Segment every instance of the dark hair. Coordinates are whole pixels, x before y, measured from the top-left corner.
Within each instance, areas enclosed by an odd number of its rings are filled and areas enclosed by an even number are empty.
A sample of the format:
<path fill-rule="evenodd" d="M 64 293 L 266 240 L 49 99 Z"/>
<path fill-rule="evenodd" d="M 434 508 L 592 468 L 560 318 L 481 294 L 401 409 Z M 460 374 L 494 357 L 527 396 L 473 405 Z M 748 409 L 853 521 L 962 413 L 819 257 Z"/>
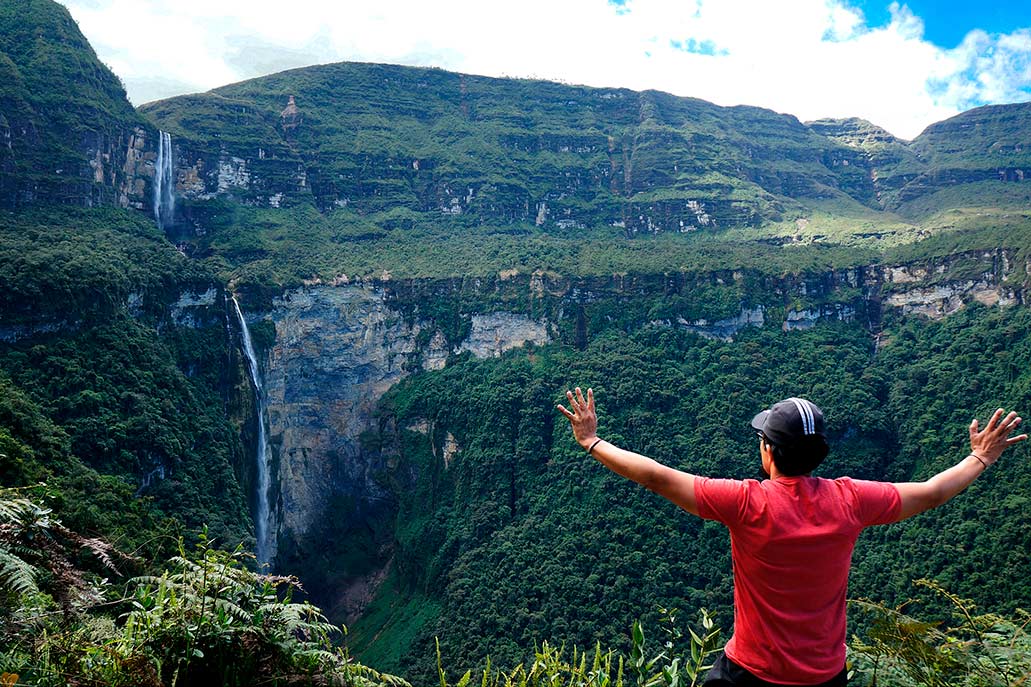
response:
<path fill-rule="evenodd" d="M 791 444 L 782 446 L 774 443 L 767 437 L 763 436 L 764 441 L 771 447 L 773 461 L 778 471 L 786 476 L 799 476 L 810 472 L 820 465 L 829 453 L 829 447 L 824 436 L 817 434 L 801 437 Z"/>

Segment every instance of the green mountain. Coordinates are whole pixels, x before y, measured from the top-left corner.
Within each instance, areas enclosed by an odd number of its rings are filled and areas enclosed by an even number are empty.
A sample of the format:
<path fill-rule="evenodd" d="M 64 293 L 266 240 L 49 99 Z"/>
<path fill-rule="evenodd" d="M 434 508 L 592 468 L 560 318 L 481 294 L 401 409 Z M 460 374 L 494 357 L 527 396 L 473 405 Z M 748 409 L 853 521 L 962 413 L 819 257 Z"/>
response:
<path fill-rule="evenodd" d="M 427 682 L 433 677 L 435 636 L 448 666 L 473 667 L 489 654 L 502 667 L 523 660 L 537 640 L 625 648 L 624 631 L 635 617 L 658 620 L 658 607 L 711 608 L 728 630 L 731 593 L 726 535 L 602 471 L 578 450 L 552 408 L 569 385 L 592 385 L 598 393 L 606 437 L 700 474 L 756 477 L 754 442 L 743 421 L 782 395 L 807 394 L 827 411 L 833 453 L 823 473 L 892 480 L 921 479 L 956 460 L 970 416 L 1031 404 L 1027 302 L 1031 241 L 1024 141 L 1031 126 L 1026 104 L 980 108 L 934 125 L 909 143 L 859 119 L 808 122 L 754 107 L 722 108 L 697 99 L 373 64 L 337 64 L 295 70 L 131 109 L 116 78 L 100 64 L 63 7 L 34 0 L 0 5 L 0 483 L 20 487 L 43 481 L 64 523 L 141 553 L 145 571 L 176 551 L 176 536 L 206 525 L 219 546 L 255 545 L 259 436 L 268 437 L 270 552 L 276 571 L 299 575 L 309 596 L 352 627 L 348 643 L 365 662 Z M 1027 605 L 1026 449 L 1022 446 L 951 505 L 916 519 L 869 533 L 857 551 L 851 593 L 899 604 L 912 595 L 911 579 L 932 576 L 986 608 L 1011 613 Z M 263 403 L 258 403 L 242 340 L 252 338 Z M 158 130 L 171 133 L 171 171 L 159 167 Z M 175 197 L 155 200 L 159 183 Z"/>
<path fill-rule="evenodd" d="M 57 203 L 83 206 L 106 205 L 145 207 L 142 171 L 136 168 L 147 136 L 145 120 L 130 106 L 120 80 L 99 60 L 64 6 L 48 0 L 28 0 L 0 3 L 0 209 L 42 203 Z"/>
<path fill-rule="evenodd" d="M 582 88 L 539 82 L 482 78 L 433 70 L 366 64 L 340 64 L 296 70 L 218 89 L 208 94 L 153 103 L 142 109 L 188 146 L 208 156 L 225 151 L 253 165 L 252 189 L 286 194 L 292 202 L 310 201 L 322 210 L 345 206 L 363 214 L 395 210 L 470 215 L 475 222 L 572 222 L 591 227 L 623 222 L 627 233 L 755 224 L 785 212 L 784 199 L 839 186 L 833 174 L 821 164 L 824 142 L 793 118 L 754 108 L 719 108 L 703 101 L 653 92 Z M 226 117 L 234 117 L 233 137 L 224 137 Z M 290 96 L 296 97 L 296 112 L 285 110 Z M 687 208 L 689 202 L 703 204 L 694 211 Z"/>
<path fill-rule="evenodd" d="M 766 264 L 744 254 L 753 243 L 838 245 L 877 249 L 953 230 L 983 226 L 987 215 L 1008 226 L 1025 225 L 1023 171 L 1026 154 L 1013 143 L 1028 126 L 1026 106 L 986 107 L 933 126 L 911 143 L 860 120 L 824 120 L 803 124 L 793 117 L 751 107 L 726 107 L 665 94 L 454 74 L 434 69 L 346 63 L 293 70 L 193 95 L 148 104 L 140 110 L 173 135 L 178 156 L 176 238 L 196 246 L 197 254 L 219 256 L 224 277 L 282 286 L 313 278 L 395 276 L 445 276 L 542 269 L 568 274 L 707 269 L 719 266 L 696 258 L 707 249 L 729 256 L 721 264 Z M 625 243 L 657 235 L 683 237 L 652 248 Z M 983 137 L 983 146 L 964 132 L 973 118 Z M 584 255 L 584 237 L 606 257 Z"/>

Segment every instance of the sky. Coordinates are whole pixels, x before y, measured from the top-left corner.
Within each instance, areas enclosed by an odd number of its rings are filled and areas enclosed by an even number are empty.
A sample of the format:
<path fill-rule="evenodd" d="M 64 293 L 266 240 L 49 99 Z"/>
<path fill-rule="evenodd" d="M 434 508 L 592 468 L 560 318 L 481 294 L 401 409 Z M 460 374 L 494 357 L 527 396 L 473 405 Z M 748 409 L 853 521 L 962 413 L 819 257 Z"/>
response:
<path fill-rule="evenodd" d="M 862 117 L 905 139 L 912 139 L 928 125 L 979 105 L 1031 101 L 1031 0 L 909 0 L 905 3 L 871 0 L 418 0 L 63 0 L 100 57 L 121 78 L 134 104 L 211 88 L 291 68 L 346 60 L 436 67 L 472 74 L 544 79 L 595 86 L 655 89 L 725 105 L 756 105 L 791 114 L 804 121 L 827 117 Z"/>

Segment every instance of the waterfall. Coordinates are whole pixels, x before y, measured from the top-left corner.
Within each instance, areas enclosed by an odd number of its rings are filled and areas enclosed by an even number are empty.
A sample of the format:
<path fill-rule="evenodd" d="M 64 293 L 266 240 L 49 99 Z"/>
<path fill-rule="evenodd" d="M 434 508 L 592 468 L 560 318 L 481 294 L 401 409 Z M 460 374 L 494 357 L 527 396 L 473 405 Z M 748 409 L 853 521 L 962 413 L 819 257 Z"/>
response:
<path fill-rule="evenodd" d="M 245 354 L 254 388 L 258 414 L 258 435 L 256 455 L 256 468 L 257 476 L 255 526 L 257 563 L 261 565 L 270 563 L 273 537 L 271 531 L 271 523 L 269 503 L 270 473 L 270 465 L 266 425 L 268 413 L 266 396 L 263 388 L 260 370 L 248 326 L 236 298 L 232 297 L 233 304 L 239 321 Z"/>
<path fill-rule="evenodd" d="M 159 130 L 159 142 L 157 158 L 155 166 L 153 190 L 154 194 L 153 201 L 154 215 L 160 229 L 164 230 L 173 218 L 175 201 L 174 190 L 174 158 L 170 134 Z"/>

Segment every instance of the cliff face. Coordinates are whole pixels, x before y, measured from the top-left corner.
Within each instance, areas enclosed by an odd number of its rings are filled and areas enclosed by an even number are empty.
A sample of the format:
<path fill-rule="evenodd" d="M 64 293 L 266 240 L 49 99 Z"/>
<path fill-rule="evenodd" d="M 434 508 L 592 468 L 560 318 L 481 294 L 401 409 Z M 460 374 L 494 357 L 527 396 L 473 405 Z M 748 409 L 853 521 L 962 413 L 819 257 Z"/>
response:
<path fill-rule="evenodd" d="M 49 0 L 28 0 L 0 5 L 0 208 L 50 203 L 90 206 L 101 205 L 139 208 L 148 207 L 147 192 L 155 147 L 155 133 L 131 106 L 117 77 L 99 60 L 65 8 Z"/>
<path fill-rule="evenodd" d="M 349 518 L 360 521 L 374 519 L 380 512 L 388 494 L 375 476 L 388 468 L 374 455 L 363 453 L 360 437 L 371 426 L 376 400 L 407 372 L 406 367 L 415 351 L 414 339 L 419 326 L 408 326 L 398 314 L 385 307 L 382 295 L 371 289 L 344 287 L 290 292 L 277 301 L 271 315 L 277 341 L 267 358 L 266 383 L 269 405 L 269 429 L 278 467 L 275 517 L 279 522 L 279 538 L 289 551 L 306 548 L 308 536 L 326 514 L 327 506 L 339 497 L 355 503 Z"/>
<path fill-rule="evenodd" d="M 97 131 L 78 132 L 61 126 L 46 128 L 35 119 L 18 119 L 16 114 L 8 118 L 0 108 L 0 208 L 11 208 L 52 203 L 82 206 L 107 206 L 147 210 L 152 206 L 151 186 L 154 175 L 157 131 L 130 121 Z M 57 139 L 70 138 L 75 154 L 62 161 L 55 158 L 49 145 L 69 145 Z M 41 129 L 54 141 L 49 144 Z"/>
<path fill-rule="evenodd" d="M 448 354 L 467 351 L 476 356 L 491 356 L 528 342 L 543 344 L 551 340 L 546 323 L 513 313 L 473 314 L 470 338 L 453 346 L 427 322 L 409 318 L 389 304 L 386 289 L 372 285 L 320 286 L 291 291 L 276 300 L 264 319 L 274 327 L 274 343 L 264 357 L 265 386 L 269 408 L 269 433 L 276 473 L 273 516 L 278 528 L 278 565 L 293 570 L 323 556 L 335 546 L 351 545 L 354 531 L 382 530 L 395 508 L 388 485 L 396 466 L 388 451 L 367 441 L 379 428 L 375 412 L 380 397 L 399 380 L 418 369 L 439 367 Z M 375 561 L 378 551 L 372 550 L 366 563 Z M 386 544 L 373 536 L 369 546 Z M 345 572 L 362 572 L 360 567 Z"/>
<path fill-rule="evenodd" d="M 387 389 L 415 371 L 441 369 L 450 355 L 494 356 L 527 343 L 542 345 L 558 339 L 574 344 L 579 335 L 593 336 L 597 331 L 577 332 L 584 306 L 613 311 L 627 298 L 645 298 L 671 288 L 668 280 L 630 279 L 552 281 L 545 292 L 539 278 L 503 281 L 512 310 L 497 310 L 487 303 L 499 294 L 486 284 L 390 282 L 312 286 L 283 293 L 266 313 L 250 313 L 248 320 L 269 332 L 262 357 L 269 408 L 269 432 L 274 468 L 273 516 L 278 530 L 276 566 L 316 577 L 308 581 L 316 594 L 326 594 L 358 576 L 370 574 L 389 557 L 395 488 L 412 477 L 397 472 L 397 446 L 382 445 L 382 437 L 395 435 L 377 414 L 377 404 Z M 1013 271 L 1009 256 L 1000 251 L 958 255 L 936 263 L 873 266 L 754 283 L 748 273 L 710 275 L 714 281 L 740 285 L 748 302 L 737 314 L 721 319 L 643 320 L 632 326 L 661 325 L 686 328 L 708 337 L 731 338 L 745 326 L 803 329 L 825 320 L 856 321 L 875 331 L 887 312 L 941 317 L 975 301 L 995 306 L 1023 302 L 1023 286 L 1005 283 Z M 483 311 L 464 313 L 465 327 L 450 332 L 406 304 L 442 298 L 468 303 L 475 293 L 481 298 Z M 341 562 L 339 549 L 360 542 L 364 558 Z M 453 440 L 444 442 L 446 454 L 460 450 Z"/>

